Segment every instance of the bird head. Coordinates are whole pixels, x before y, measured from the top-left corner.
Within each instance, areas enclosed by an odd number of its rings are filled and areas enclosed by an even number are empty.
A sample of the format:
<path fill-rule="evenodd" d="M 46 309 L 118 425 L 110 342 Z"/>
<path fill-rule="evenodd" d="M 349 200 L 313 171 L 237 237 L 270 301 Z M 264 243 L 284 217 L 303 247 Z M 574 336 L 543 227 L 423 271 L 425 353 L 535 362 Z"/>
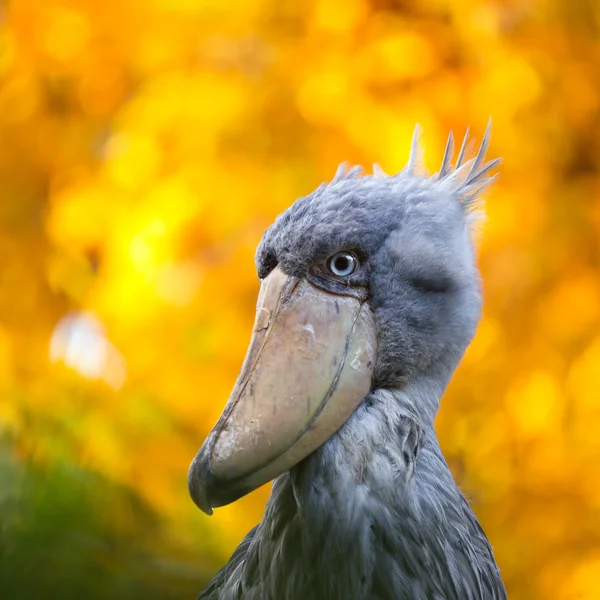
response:
<path fill-rule="evenodd" d="M 473 336 L 480 317 L 481 291 L 472 238 L 472 226 L 476 218 L 478 193 L 493 180 L 487 175 L 500 161 L 484 162 L 489 140 L 489 125 L 477 156 L 464 162 L 467 134 L 453 166 L 454 142 L 450 135 L 440 171 L 431 177 L 419 171 L 418 127 L 415 131 L 408 167 L 390 177 L 376 167 L 372 175 L 364 175 L 361 168 L 341 166 L 332 181 L 299 200 L 277 218 L 264 235 L 256 252 L 256 265 L 261 284 L 253 335 L 238 379 L 222 415 L 195 458 L 189 470 L 189 490 L 194 501 L 206 513 L 235 500 L 295 466 L 334 435 L 373 388 L 399 388 L 421 378 L 436 382 L 441 394 Z M 433 420 L 438 404 L 424 404 L 420 408 L 423 418 Z"/>

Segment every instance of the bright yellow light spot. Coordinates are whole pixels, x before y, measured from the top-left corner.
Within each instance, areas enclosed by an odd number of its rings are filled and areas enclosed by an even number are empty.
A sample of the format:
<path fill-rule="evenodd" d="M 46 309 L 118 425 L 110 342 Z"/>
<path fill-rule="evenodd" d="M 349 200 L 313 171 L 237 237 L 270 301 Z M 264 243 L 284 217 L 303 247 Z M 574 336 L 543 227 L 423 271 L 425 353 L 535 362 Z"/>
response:
<path fill-rule="evenodd" d="M 54 241 L 65 246 L 78 249 L 85 249 L 97 245 L 101 245 L 106 239 L 112 219 L 118 211 L 117 207 L 111 207 L 110 199 L 95 184 L 89 184 L 77 185 L 60 192 L 53 198 L 52 209 L 47 220 L 47 231 Z"/>
<path fill-rule="evenodd" d="M 122 133 L 113 137 L 106 146 L 106 167 L 109 178 L 118 186 L 123 189 L 133 191 L 145 184 L 149 184 L 156 174 L 161 160 L 161 152 L 156 140 L 149 136 L 131 133 Z"/>
<path fill-rule="evenodd" d="M 164 222 L 159 219 L 154 219 L 151 223 L 132 238 L 129 248 L 129 255 L 132 262 L 138 271 L 145 273 L 153 271 L 157 264 L 161 246 L 166 237 L 167 229 Z"/>
<path fill-rule="evenodd" d="M 543 371 L 534 371 L 516 382 L 511 388 L 506 398 L 506 408 L 520 434 L 525 436 L 548 435 L 560 428 L 563 411 L 563 397 L 557 381 L 551 374 Z"/>
<path fill-rule="evenodd" d="M 54 9 L 45 37 L 45 47 L 47 52 L 51 57 L 60 62 L 67 62 L 78 58 L 85 49 L 91 36 L 91 25 L 86 15 L 70 10 L 64 8 Z"/>
<path fill-rule="evenodd" d="M 176 232 L 193 218 L 199 208 L 205 204 L 206 200 L 192 194 L 184 178 L 175 176 L 160 181 L 153 188 L 146 197 L 143 210 L 148 214 L 160 215 L 160 219 L 163 224 L 163 231 Z"/>
<path fill-rule="evenodd" d="M 410 32 L 406 32 L 399 34 L 391 35 L 376 40 L 362 51 L 357 60 L 357 67 L 361 76 L 367 80 L 383 83 L 387 82 L 424 76 L 431 72 L 436 65 L 437 58 L 433 48 L 426 38 L 416 33 Z"/>
<path fill-rule="evenodd" d="M 368 4 L 363 0 L 318 0 L 313 16 L 312 24 L 315 29 L 321 29 L 329 32 L 342 34 L 357 27 L 362 22 L 366 15 L 368 10 Z"/>
<path fill-rule="evenodd" d="M 346 74 L 336 70 L 316 73 L 309 78 L 300 89 L 298 97 L 298 106 L 307 119 L 317 121 L 332 119 L 337 120 L 343 118 L 347 108 L 343 103 L 347 97 L 349 82 Z"/>
<path fill-rule="evenodd" d="M 484 99 L 493 97 L 496 114 L 512 114 L 519 109 L 532 104 L 538 100 L 543 90 L 541 79 L 535 67 L 522 57 L 506 52 L 501 51 L 490 57 L 490 63 L 482 77 L 474 83 L 472 90 L 474 103 L 483 107 L 490 105 Z M 483 108 L 486 112 L 489 116 L 489 109 Z"/>

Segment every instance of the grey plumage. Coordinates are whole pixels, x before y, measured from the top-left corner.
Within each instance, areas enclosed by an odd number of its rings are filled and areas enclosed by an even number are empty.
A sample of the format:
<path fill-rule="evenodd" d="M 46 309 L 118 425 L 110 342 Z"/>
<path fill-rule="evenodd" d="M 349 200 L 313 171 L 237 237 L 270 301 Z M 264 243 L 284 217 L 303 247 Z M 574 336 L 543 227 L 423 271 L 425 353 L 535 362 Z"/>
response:
<path fill-rule="evenodd" d="M 490 181 L 489 173 L 500 161 L 485 162 L 490 130 L 489 125 L 476 158 L 463 162 L 469 134 L 465 135 L 455 167 L 451 166 L 454 142 L 451 134 L 439 173 L 431 177 L 419 172 L 418 128 L 414 135 L 408 167 L 393 177 L 376 168 L 373 175 L 362 175 L 362 170 L 341 165 L 331 183 L 296 201 L 265 233 L 256 253 L 257 271 L 262 280 L 278 265 L 289 275 L 304 277 L 339 250 L 350 250 L 358 256 L 361 267 L 347 279 L 346 286 L 367 286 L 378 333 L 378 350 L 372 391 L 338 432 L 308 458 L 275 480 L 263 521 L 252 530 L 200 598 L 208 600 L 254 599 L 399 600 L 502 600 L 507 597 L 488 540 L 453 479 L 438 444 L 433 424 L 441 397 L 476 328 L 481 312 L 481 293 L 470 230 L 471 214 L 481 191 Z"/>

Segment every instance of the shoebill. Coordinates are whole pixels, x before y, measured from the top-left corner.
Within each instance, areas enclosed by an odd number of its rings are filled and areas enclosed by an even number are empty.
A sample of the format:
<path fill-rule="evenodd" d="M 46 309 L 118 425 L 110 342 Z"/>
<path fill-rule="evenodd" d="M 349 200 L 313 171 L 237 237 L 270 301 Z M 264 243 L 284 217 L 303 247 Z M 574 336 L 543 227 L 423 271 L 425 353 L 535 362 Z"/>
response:
<path fill-rule="evenodd" d="M 477 155 L 466 161 L 468 132 L 453 165 L 454 143 L 450 134 L 440 171 L 429 177 L 419 167 L 420 153 L 416 130 L 407 167 L 390 177 L 375 166 L 374 175 L 364 175 L 361 169 L 341 166 L 333 180 L 292 204 L 265 232 L 256 252 L 256 265 L 261 284 L 252 336 L 237 382 L 219 420 L 189 467 L 189 489 L 194 502 L 207 514 L 274 480 L 262 522 L 251 530 L 199 598 L 214 600 L 505 600 L 506 594 L 489 542 L 446 464 L 433 427 L 440 399 L 476 329 L 483 303 L 472 238 L 480 191 L 494 178 L 488 175 L 500 160 L 484 160 L 489 141 L 489 126 Z"/>

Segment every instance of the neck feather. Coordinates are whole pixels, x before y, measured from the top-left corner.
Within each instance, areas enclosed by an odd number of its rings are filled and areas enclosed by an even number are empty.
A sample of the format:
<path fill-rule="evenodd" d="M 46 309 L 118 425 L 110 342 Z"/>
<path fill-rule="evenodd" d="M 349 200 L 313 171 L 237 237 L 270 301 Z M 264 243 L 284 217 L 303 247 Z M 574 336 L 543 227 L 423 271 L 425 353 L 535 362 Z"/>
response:
<path fill-rule="evenodd" d="M 370 394 L 339 432 L 311 456 L 275 481 L 263 521 L 258 528 L 246 560 L 246 576 L 262 582 L 255 598 L 286 598 L 293 600 L 314 597 L 342 600 L 445 597 L 449 600 L 470 597 L 469 586 L 481 586 L 478 573 L 482 568 L 499 580 L 489 545 L 470 509 L 457 488 L 440 450 L 433 427 L 431 410 L 423 410 L 425 395 L 436 390 L 431 382 L 418 388 L 398 390 L 377 390 Z M 473 573 L 464 575 L 464 564 L 473 564 Z M 428 406 L 437 406 L 438 398 L 428 398 Z M 250 585 L 244 597 L 253 598 Z"/>

